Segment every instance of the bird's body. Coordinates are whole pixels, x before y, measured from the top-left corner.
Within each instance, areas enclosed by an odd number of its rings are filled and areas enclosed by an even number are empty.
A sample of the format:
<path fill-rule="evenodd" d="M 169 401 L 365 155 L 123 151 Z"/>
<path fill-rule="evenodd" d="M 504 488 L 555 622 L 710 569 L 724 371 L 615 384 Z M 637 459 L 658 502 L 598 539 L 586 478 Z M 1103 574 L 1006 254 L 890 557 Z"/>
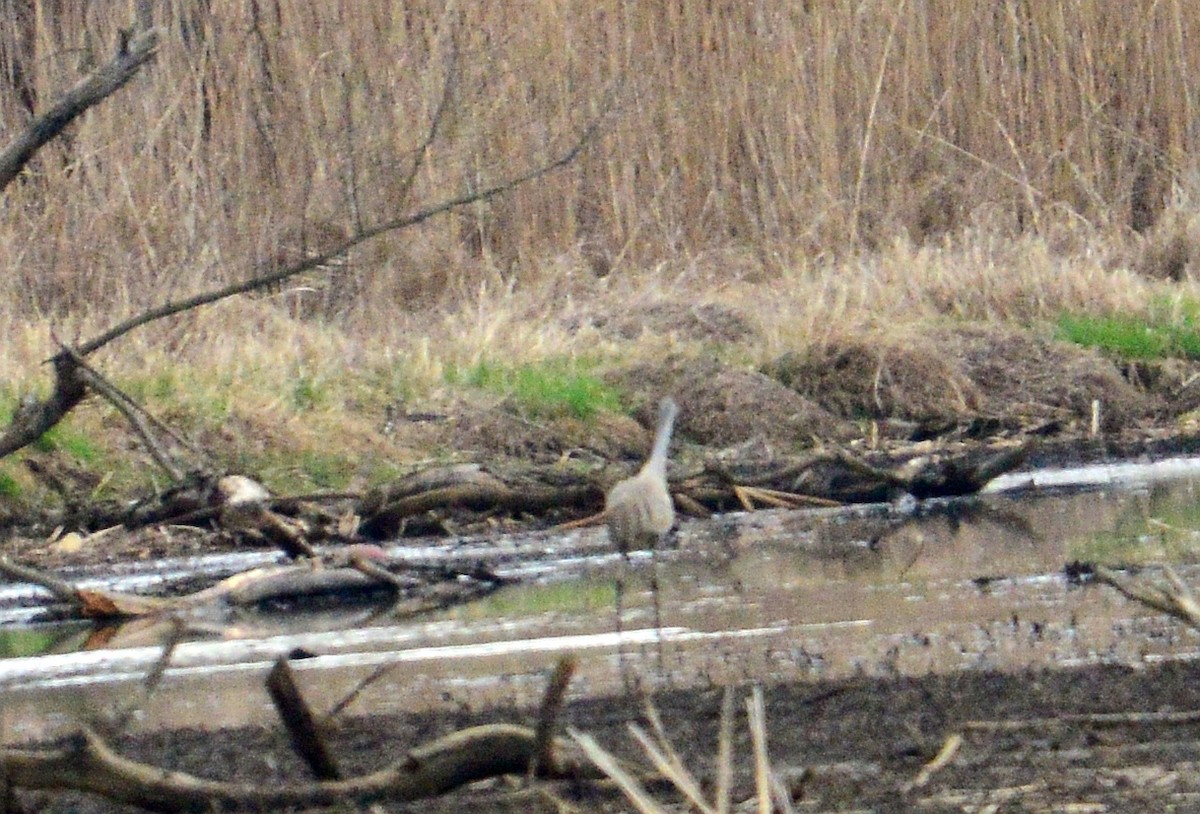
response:
<path fill-rule="evenodd" d="M 665 536 L 674 523 L 675 513 L 666 478 L 667 453 L 678 408 L 673 399 L 665 398 L 660 404 L 658 421 L 652 453 L 638 473 L 617 483 L 606 496 L 605 511 L 609 537 L 622 553 L 641 548 L 651 548 Z"/>

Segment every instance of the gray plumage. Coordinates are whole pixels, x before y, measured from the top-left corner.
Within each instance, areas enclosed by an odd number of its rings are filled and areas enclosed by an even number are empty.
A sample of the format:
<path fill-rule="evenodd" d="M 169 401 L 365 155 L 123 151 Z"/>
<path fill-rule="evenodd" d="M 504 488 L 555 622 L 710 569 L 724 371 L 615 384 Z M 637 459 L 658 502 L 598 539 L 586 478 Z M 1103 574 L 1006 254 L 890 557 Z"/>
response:
<path fill-rule="evenodd" d="M 654 547 L 671 528 L 676 517 L 666 478 L 667 453 L 678 408 L 674 400 L 668 397 L 661 400 L 653 450 L 638 474 L 617 483 L 607 494 L 605 506 L 608 533 L 611 540 L 622 553 L 636 549 Z"/>

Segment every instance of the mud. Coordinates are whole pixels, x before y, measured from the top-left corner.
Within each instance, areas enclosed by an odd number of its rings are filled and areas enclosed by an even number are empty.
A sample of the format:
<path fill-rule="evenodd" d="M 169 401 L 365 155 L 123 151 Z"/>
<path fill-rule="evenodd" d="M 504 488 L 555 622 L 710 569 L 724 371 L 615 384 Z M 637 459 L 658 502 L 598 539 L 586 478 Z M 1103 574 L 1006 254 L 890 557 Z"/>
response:
<path fill-rule="evenodd" d="M 1192 810 L 1200 796 L 1200 715 L 1174 715 L 1199 708 L 1200 666 L 1193 663 L 1170 663 L 1141 669 L 1114 666 L 1002 673 L 970 672 L 888 680 L 864 679 L 769 686 L 765 694 L 770 759 L 801 811 L 1147 811 Z M 182 730 L 124 738 L 119 745 L 123 754 L 209 777 L 265 782 L 307 778 L 279 731 L 247 728 L 217 732 Z M 344 720 L 330 740 L 345 773 L 369 771 L 401 756 L 407 748 L 463 727 L 494 721 L 532 723 L 530 709 L 463 709 L 443 715 L 407 714 Z M 721 690 L 658 693 L 654 700 L 674 747 L 712 794 Z M 601 744 L 644 771 L 648 765 L 626 730 L 627 722 L 643 722 L 637 698 L 626 695 L 568 703 L 561 723 L 595 735 Z M 386 807 L 396 811 L 559 811 L 547 796 L 520 790 L 520 783 L 486 782 L 436 800 Z M 556 784 L 549 789 L 584 812 L 630 810 L 631 806 L 603 783 Z M 749 742 L 741 700 L 748 688 L 738 688 L 734 800 L 749 800 L 754 792 Z M 97 812 L 128 810 L 75 794 L 65 796 L 21 795 L 31 810 Z M 951 735 L 964 737 L 955 758 L 920 787 L 909 786 Z M 676 805 L 680 795 L 663 783 L 651 783 L 655 798 Z"/>

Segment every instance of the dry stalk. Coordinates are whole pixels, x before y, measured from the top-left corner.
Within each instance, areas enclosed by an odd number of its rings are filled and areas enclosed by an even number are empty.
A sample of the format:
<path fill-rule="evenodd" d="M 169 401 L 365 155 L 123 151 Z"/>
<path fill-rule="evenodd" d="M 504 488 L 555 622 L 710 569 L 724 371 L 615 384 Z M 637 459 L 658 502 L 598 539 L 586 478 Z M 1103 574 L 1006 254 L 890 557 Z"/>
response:
<path fill-rule="evenodd" d="M 958 733 L 954 733 L 947 737 L 937 755 L 930 761 L 923 766 L 915 778 L 903 786 L 902 790 L 906 792 L 925 786 L 930 780 L 934 774 L 949 765 L 957 754 L 963 742 L 963 736 Z"/>
<path fill-rule="evenodd" d="M 732 687 L 726 686 L 723 692 L 718 740 L 716 798 L 716 814 L 729 814 L 732 790 L 733 764 L 733 733 L 734 699 Z"/>

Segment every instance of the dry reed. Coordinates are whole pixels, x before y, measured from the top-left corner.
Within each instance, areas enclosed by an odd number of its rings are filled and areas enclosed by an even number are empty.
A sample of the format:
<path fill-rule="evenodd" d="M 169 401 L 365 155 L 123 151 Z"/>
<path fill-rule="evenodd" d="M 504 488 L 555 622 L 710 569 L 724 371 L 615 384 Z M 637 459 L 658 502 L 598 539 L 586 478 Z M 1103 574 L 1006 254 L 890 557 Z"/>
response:
<path fill-rule="evenodd" d="M 116 376 L 184 362 L 223 386 L 285 391 L 298 372 L 333 384 L 389 364 L 403 369 L 408 393 L 435 390 L 445 367 L 497 354 L 524 358 L 621 350 L 600 335 L 570 326 L 572 316 L 658 298 L 727 303 L 756 316 L 765 340 L 748 362 L 841 332 L 935 317 L 1034 321 L 1066 308 L 1137 309 L 1166 286 L 1123 273 L 1131 230 L 1151 230 L 1172 198 L 1193 191 L 1199 63 L 1200 7 L 1179 0 L 1004 2 L 929 0 L 758 4 L 589 2 L 502 4 L 172 0 L 155 8 L 168 33 L 157 60 L 133 83 L 70 129 L 0 201 L 0 371 L 10 396 L 39 382 L 52 328 L 68 341 L 148 306 L 251 274 L 257 266 L 415 205 L 476 188 L 547 154 L 613 97 L 601 139 L 576 164 L 519 191 L 359 247 L 318 301 L 320 320 L 303 320 L 279 295 L 218 306 L 130 336 L 100 360 Z M 32 12 L 0 33 L 0 131 L 8 132 L 111 49 L 132 3 L 13 0 Z M 450 109 L 411 189 L 403 182 L 450 69 L 451 43 L 458 52 Z"/>

